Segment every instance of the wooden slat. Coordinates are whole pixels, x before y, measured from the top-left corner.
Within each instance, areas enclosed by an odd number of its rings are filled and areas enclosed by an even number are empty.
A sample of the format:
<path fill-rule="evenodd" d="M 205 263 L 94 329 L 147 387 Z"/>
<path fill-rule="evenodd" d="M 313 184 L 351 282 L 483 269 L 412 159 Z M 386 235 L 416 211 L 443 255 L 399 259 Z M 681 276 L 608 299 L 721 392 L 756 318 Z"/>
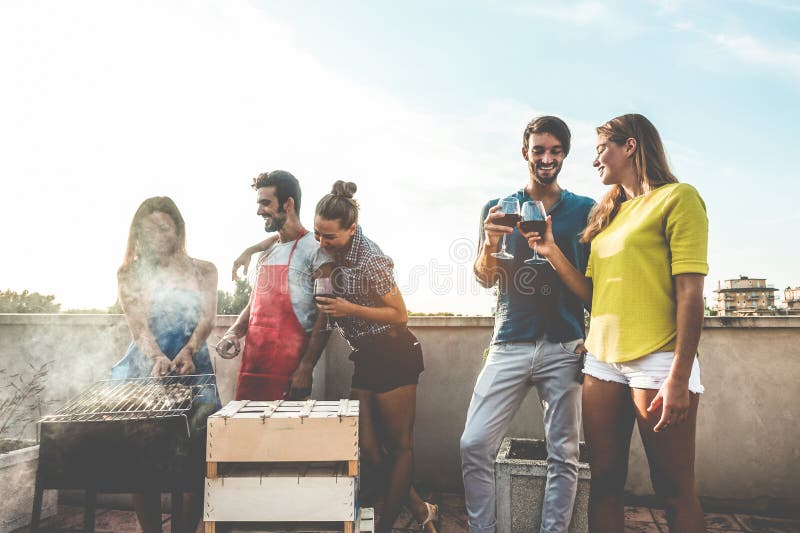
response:
<path fill-rule="evenodd" d="M 280 407 L 284 400 L 279 400 L 274 403 L 270 405 L 266 406 L 261 415 L 262 420 L 264 420 L 271 417 L 274 412 Z"/>
<path fill-rule="evenodd" d="M 347 522 L 262 522 L 260 523 L 228 523 L 224 530 L 233 533 L 293 533 L 342 533 Z M 355 533 L 374 533 L 374 514 L 372 508 L 359 508 L 359 518 L 353 525 Z M 210 524 L 216 524 L 213 522 L 206 522 L 206 533 Z"/>
<path fill-rule="evenodd" d="M 204 529 L 205 533 L 215 533 L 215 529 L 216 523 L 214 522 L 205 522 L 204 525 Z"/>
<path fill-rule="evenodd" d="M 330 522 L 271 522 L 249 523 L 226 523 L 224 531 L 232 533 L 343 533 L 343 522 Z M 356 523 L 355 531 L 357 533 L 359 530 Z M 365 530 L 369 533 L 373 530 Z"/>
<path fill-rule="evenodd" d="M 358 533 L 374 533 L 375 528 L 374 519 L 374 508 L 361 508 L 359 511 L 358 529 Z"/>
<path fill-rule="evenodd" d="M 315 404 L 315 400 L 307 400 L 305 404 L 299 414 L 299 418 L 305 418 L 309 416 L 313 409 Z"/>
<path fill-rule="evenodd" d="M 347 416 L 349 407 L 349 400 L 347 399 L 341 399 L 339 403 L 337 414 L 337 415 L 340 419 L 345 416 Z"/>
<path fill-rule="evenodd" d="M 344 522 L 344 533 L 354 533 L 354 523 L 352 522 Z"/>
<path fill-rule="evenodd" d="M 271 477 L 228 477 L 206 480 L 205 517 L 208 521 L 229 522 L 272 522 L 295 521 L 309 522 L 314 521 L 353 521 L 355 509 L 355 478 L 317 477 Z"/>
<path fill-rule="evenodd" d="M 214 479 L 218 477 L 218 466 L 216 462 L 207 462 L 207 477 L 211 479 Z"/>
<path fill-rule="evenodd" d="M 226 418 L 234 416 L 238 411 L 247 405 L 247 401 L 239 400 L 241 401 L 232 401 L 215 413 L 210 416 L 215 417 L 219 417 Z"/>
<path fill-rule="evenodd" d="M 355 460 L 351 461 L 348 461 L 348 466 L 347 475 L 351 477 L 357 477 L 359 474 L 359 461 Z"/>

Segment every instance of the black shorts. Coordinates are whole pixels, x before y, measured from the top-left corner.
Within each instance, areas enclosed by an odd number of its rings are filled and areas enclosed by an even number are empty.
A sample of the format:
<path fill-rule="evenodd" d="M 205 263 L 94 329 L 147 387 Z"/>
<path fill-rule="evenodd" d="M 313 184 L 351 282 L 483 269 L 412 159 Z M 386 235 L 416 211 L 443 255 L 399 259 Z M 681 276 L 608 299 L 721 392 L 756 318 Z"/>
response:
<path fill-rule="evenodd" d="M 366 390 L 378 393 L 383 393 L 407 385 L 417 385 L 419 375 L 424 369 L 421 345 L 413 334 L 406 330 L 399 333 L 377 335 L 359 339 L 356 349 L 351 353 L 350 358 L 354 363 L 355 367 L 352 379 L 352 388 Z"/>

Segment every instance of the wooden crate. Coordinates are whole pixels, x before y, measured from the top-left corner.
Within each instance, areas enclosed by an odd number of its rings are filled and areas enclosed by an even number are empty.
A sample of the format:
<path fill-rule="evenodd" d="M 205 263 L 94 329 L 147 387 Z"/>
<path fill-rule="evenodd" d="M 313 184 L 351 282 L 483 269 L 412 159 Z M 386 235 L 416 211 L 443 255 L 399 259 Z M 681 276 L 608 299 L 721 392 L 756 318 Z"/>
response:
<path fill-rule="evenodd" d="M 356 510 L 357 478 L 347 476 L 347 463 L 256 463 L 231 465 L 219 472 L 219 478 L 206 478 L 204 520 L 211 522 L 354 522 Z"/>
<path fill-rule="evenodd" d="M 353 461 L 357 466 L 358 456 L 358 400 L 325 401 L 233 401 L 208 418 L 207 462 L 211 463 L 220 462 L 290 462 L 313 461 Z"/>

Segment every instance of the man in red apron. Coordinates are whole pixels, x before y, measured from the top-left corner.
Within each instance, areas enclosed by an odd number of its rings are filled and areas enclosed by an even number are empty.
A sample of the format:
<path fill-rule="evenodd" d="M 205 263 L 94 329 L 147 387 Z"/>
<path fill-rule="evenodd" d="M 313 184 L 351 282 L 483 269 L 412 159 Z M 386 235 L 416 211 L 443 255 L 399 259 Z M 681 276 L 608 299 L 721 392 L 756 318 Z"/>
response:
<path fill-rule="evenodd" d="M 298 180 L 291 174 L 283 170 L 259 175 L 252 184 L 257 193 L 258 215 L 264 218 L 266 232 L 277 232 L 278 238 L 265 240 L 266 252 L 259 261 L 257 273 L 249 303 L 217 346 L 218 355 L 225 358 L 233 357 L 239 353 L 239 338 L 245 337 L 244 349 L 235 394 L 235 400 L 259 400 L 302 399 L 310 394 L 313 369 L 320 356 L 329 335 L 324 326 L 326 318 L 317 312 L 313 299 L 313 279 L 330 272 L 332 259 L 320 249 L 313 235 L 303 228 L 298 216 L 301 194 Z"/>

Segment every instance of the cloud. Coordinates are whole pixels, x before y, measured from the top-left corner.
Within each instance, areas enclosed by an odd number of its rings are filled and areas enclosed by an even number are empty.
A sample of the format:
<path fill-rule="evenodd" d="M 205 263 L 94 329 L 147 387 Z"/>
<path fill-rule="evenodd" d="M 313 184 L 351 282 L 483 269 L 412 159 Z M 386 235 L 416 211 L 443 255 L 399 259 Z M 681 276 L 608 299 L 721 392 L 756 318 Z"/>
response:
<path fill-rule="evenodd" d="M 674 13 L 680 10 L 686 2 L 683 0 L 651 0 L 650 3 L 654 4 L 657 8 L 657 13 L 661 15 Z"/>
<path fill-rule="evenodd" d="M 514 16 L 522 16 L 531 18 L 535 23 L 542 23 L 555 22 L 563 25 L 564 30 L 576 29 L 580 31 L 590 30 L 595 37 L 618 42 L 630 40 L 652 30 L 652 23 L 645 18 L 640 17 L 617 0 L 594 1 L 552 2 L 548 3 L 536 2 L 504 2 L 499 4 L 501 9 L 505 10 Z M 497 7 L 493 2 L 492 7 Z"/>
<path fill-rule="evenodd" d="M 795 1 L 791 0 L 787 1 L 777 0 L 744 0 L 748 3 L 757 7 L 795 13 L 800 13 L 800 5 Z"/>
<path fill-rule="evenodd" d="M 606 18 L 609 14 L 608 6 L 602 2 L 596 2 L 589 1 L 585 2 L 578 2 L 571 5 L 550 3 L 542 4 L 529 3 L 517 4 L 515 7 L 518 12 L 568 23 L 578 26 L 585 26 L 590 24 L 594 24 Z"/>
<path fill-rule="evenodd" d="M 791 49 L 770 45 L 749 35 L 715 34 L 712 38 L 714 42 L 721 46 L 742 61 L 755 65 L 759 65 L 782 72 L 788 73 L 800 79 L 800 52 L 797 48 Z"/>

